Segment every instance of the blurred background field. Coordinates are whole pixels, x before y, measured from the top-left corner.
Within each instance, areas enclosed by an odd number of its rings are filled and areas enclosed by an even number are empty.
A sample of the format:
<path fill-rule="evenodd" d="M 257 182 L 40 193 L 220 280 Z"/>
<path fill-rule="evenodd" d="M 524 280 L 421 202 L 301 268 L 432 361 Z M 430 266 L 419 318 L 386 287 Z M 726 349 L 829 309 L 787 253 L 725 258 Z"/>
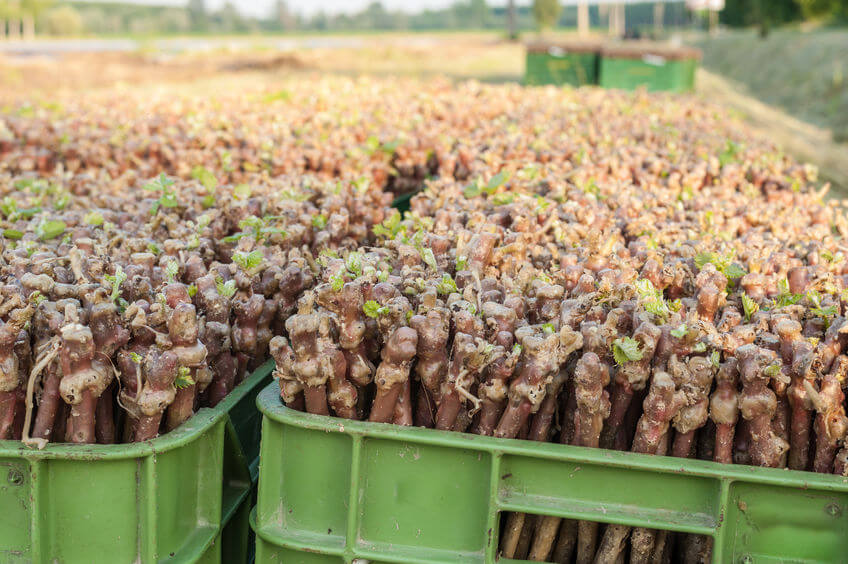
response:
<path fill-rule="evenodd" d="M 0 4 L 0 110 L 19 111 L 21 99 L 49 108 L 51 96 L 62 90 L 81 93 L 96 88 L 209 88 L 213 85 L 269 85 L 282 76 L 323 74 L 443 77 L 453 80 L 475 79 L 490 82 L 521 82 L 525 71 L 525 41 L 574 39 L 578 20 L 578 1 L 541 0 L 518 2 L 476 0 L 396 2 L 326 2 L 159 0 L 128 2 L 5 0 Z M 728 0 L 720 12 L 689 10 L 685 2 L 588 2 L 589 34 L 595 38 L 651 38 L 692 45 L 704 51 L 696 85 L 696 95 L 720 103 L 745 118 L 796 158 L 814 163 L 841 190 L 848 188 L 848 56 L 848 3 L 844 0 Z M 552 18 L 544 14 L 545 5 L 554 10 Z"/>

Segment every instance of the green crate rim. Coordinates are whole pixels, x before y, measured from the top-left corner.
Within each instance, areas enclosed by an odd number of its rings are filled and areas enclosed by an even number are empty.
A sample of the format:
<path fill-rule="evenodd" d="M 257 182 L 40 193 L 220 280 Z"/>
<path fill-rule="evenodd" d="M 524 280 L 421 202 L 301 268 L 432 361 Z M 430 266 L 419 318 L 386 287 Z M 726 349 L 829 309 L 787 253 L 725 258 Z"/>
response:
<path fill-rule="evenodd" d="M 640 454 L 636 453 L 515 439 L 503 439 L 456 432 L 360 421 L 345 420 L 301 412 L 283 406 L 275 389 L 276 383 L 272 383 L 258 395 L 257 404 L 263 415 L 275 421 L 307 429 L 341 433 L 372 438 L 400 439 L 407 442 L 544 458 L 574 462 L 590 462 L 610 466 L 706 477 L 742 480 L 749 482 L 800 488 L 815 486 L 818 490 L 848 492 L 848 478 L 836 475 L 740 465 L 731 465 L 702 460 Z"/>
<path fill-rule="evenodd" d="M 264 379 L 270 374 L 274 367 L 273 360 L 269 360 L 258 368 L 244 380 L 214 408 L 202 408 L 185 423 L 175 430 L 148 441 L 137 443 L 127 443 L 107 445 L 94 444 L 88 445 L 81 445 L 65 443 L 48 443 L 44 450 L 26 446 L 19 441 L 7 440 L 0 441 L 0 457 L 13 457 L 31 460 L 48 459 L 83 460 L 115 460 L 140 457 L 169 451 L 189 443 L 199 434 L 203 433 L 229 414 L 230 409 L 242 399 Z"/>

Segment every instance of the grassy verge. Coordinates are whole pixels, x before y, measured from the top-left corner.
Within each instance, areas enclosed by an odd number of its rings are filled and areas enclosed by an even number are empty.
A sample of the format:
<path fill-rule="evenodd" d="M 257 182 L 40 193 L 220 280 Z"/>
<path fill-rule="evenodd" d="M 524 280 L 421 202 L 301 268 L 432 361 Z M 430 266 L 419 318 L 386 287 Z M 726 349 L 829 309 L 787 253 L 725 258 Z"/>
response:
<path fill-rule="evenodd" d="M 765 103 L 777 106 L 793 116 L 831 131 L 835 141 L 848 143 L 848 28 L 805 30 L 792 29 L 777 30 L 762 40 L 754 30 L 722 33 L 719 37 L 699 39 L 696 43 L 704 52 L 704 67 L 736 83 L 746 93 Z"/>

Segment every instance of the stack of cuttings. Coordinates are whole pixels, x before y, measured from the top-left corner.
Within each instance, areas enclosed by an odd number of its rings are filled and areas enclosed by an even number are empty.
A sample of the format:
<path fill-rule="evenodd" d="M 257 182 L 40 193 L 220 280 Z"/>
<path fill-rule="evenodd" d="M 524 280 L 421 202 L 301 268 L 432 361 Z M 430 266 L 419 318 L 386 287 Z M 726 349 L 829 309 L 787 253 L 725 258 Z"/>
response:
<path fill-rule="evenodd" d="M 312 286 L 319 271 L 314 257 L 321 252 L 345 252 L 368 240 L 370 228 L 387 217 L 389 194 L 362 188 L 361 184 L 281 177 L 259 185 L 218 185 L 213 173 L 199 168 L 193 181 L 176 181 L 163 174 L 132 191 L 112 192 L 79 176 L 62 185 L 29 178 L 3 181 L 0 228 L 3 233 L 0 300 L 3 369 L 0 380 L 0 439 L 20 439 L 40 446 L 51 442 L 108 443 L 148 440 L 185 422 L 199 407 L 216 406 L 246 375 L 268 358 L 268 345 L 274 335 L 280 335 L 302 292 Z"/>
<path fill-rule="evenodd" d="M 623 154 L 585 182 L 560 166 L 512 165 L 466 184 L 440 179 L 414 199 L 405 219 L 396 213 L 374 228 L 377 244 L 319 256 L 318 285 L 305 293 L 286 325 L 287 334 L 270 341 L 284 404 L 309 413 L 494 436 L 762 466 L 848 475 L 844 386 L 848 369 L 847 264 L 843 239 L 848 230 L 843 208 L 808 188 L 809 170 L 776 160 L 766 169 L 753 164 L 763 155 L 747 153 L 725 163 L 714 157 L 666 175 L 668 164 L 651 165 L 650 157 Z M 667 532 L 515 514 L 506 517 L 501 547 L 504 557 L 535 560 L 616 562 L 629 549 L 631 562 L 649 562 L 672 550 Z M 687 562 L 710 558 L 709 538 L 693 535 L 679 541 Z"/>

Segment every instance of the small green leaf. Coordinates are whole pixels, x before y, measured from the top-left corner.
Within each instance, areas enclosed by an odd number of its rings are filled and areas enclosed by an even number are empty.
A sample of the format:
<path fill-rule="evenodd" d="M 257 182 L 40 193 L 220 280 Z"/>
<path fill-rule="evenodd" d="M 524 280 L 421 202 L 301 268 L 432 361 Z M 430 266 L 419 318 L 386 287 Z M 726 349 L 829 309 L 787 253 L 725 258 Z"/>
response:
<path fill-rule="evenodd" d="M 686 324 L 680 324 L 676 329 L 672 329 L 670 332 L 671 335 L 677 338 L 684 338 L 688 331 Z"/>
<path fill-rule="evenodd" d="M 356 193 L 359 194 L 363 194 L 369 190 L 370 184 L 370 180 L 364 176 L 356 179 L 352 184 Z"/>
<path fill-rule="evenodd" d="M 84 216 L 84 222 L 89 225 L 97 227 L 103 225 L 104 221 L 102 214 L 96 211 L 91 211 Z"/>
<path fill-rule="evenodd" d="M 11 229 L 4 229 L 3 234 L 4 238 L 16 240 L 19 240 L 23 238 L 24 234 L 22 231 Z"/>
<path fill-rule="evenodd" d="M 223 243 L 233 243 L 237 242 L 244 237 L 249 236 L 249 234 L 244 232 L 237 232 L 237 233 L 223 237 L 220 241 Z"/>
<path fill-rule="evenodd" d="M 723 274 L 729 279 L 735 279 L 740 278 L 746 275 L 747 273 L 743 268 L 734 263 L 729 265 L 723 270 Z"/>
<path fill-rule="evenodd" d="M 111 284 L 112 288 L 110 296 L 110 301 L 115 302 L 120 295 L 120 287 L 127 278 L 127 275 L 119 264 L 115 270 L 115 275 L 104 275 L 104 279 Z"/>
<path fill-rule="evenodd" d="M 131 352 L 129 356 L 133 363 L 137 364 L 141 363 L 143 359 L 141 355 L 135 352 Z"/>
<path fill-rule="evenodd" d="M 779 294 L 774 298 L 773 303 L 774 307 L 783 307 L 796 304 L 804 298 L 804 295 L 800 294 L 794 294 L 790 292 L 788 281 L 786 278 L 779 280 L 777 285 Z"/>
<path fill-rule="evenodd" d="M 501 193 L 493 195 L 492 201 L 494 205 L 507 205 L 513 203 L 515 198 L 515 194 L 511 193 Z"/>
<path fill-rule="evenodd" d="M 635 286 L 636 291 L 640 298 L 640 302 L 645 311 L 653 315 L 662 320 L 664 320 L 669 316 L 671 311 L 663 296 L 662 292 L 656 289 L 650 280 L 646 279 L 641 279 L 636 281 Z"/>
<path fill-rule="evenodd" d="M 515 343 L 512 348 L 512 352 L 511 350 L 512 355 L 520 355 L 523 349 L 522 345 Z"/>
<path fill-rule="evenodd" d="M 695 263 L 698 268 L 701 269 L 708 263 L 712 263 L 714 259 L 715 255 L 713 253 L 705 252 L 697 254 L 694 260 Z"/>
<path fill-rule="evenodd" d="M 209 192 L 211 193 L 215 191 L 218 185 L 218 181 L 212 172 L 202 166 L 198 165 L 193 168 L 191 174 L 192 178 L 200 182 L 203 187 Z"/>
<path fill-rule="evenodd" d="M 31 218 L 42 211 L 42 208 L 37 206 L 32 208 L 26 209 L 22 209 L 18 211 L 18 216 L 22 218 Z"/>
<path fill-rule="evenodd" d="M 236 290 L 236 285 L 234 280 L 229 280 L 225 282 L 220 278 L 216 278 L 216 287 L 218 294 L 222 296 L 227 298 L 231 297 L 235 294 Z"/>
<path fill-rule="evenodd" d="M 544 323 L 546 324 L 542 324 L 542 329 L 545 334 L 552 334 L 556 332 L 555 326 L 551 323 Z"/>
<path fill-rule="evenodd" d="M 781 370 L 781 366 L 780 362 L 775 362 L 764 369 L 763 373 L 767 376 L 772 377 L 770 378 L 775 378 L 780 375 Z"/>
<path fill-rule="evenodd" d="M 438 265 L 432 249 L 428 248 L 423 248 L 420 252 L 423 260 L 428 266 L 434 270 L 438 271 Z"/>
<path fill-rule="evenodd" d="M 368 154 L 372 154 L 378 150 L 380 146 L 379 140 L 376 136 L 372 135 L 366 139 L 365 146 L 365 150 Z"/>
<path fill-rule="evenodd" d="M 465 270 L 467 267 L 467 257 L 465 256 L 458 256 L 456 259 L 456 270 L 458 271 Z"/>
<path fill-rule="evenodd" d="M 401 214 L 395 209 L 392 214 L 380 224 L 374 226 L 372 230 L 375 236 L 389 238 L 393 239 L 401 231 L 405 229 L 401 223 Z"/>
<path fill-rule="evenodd" d="M 710 361 L 712 365 L 715 369 L 718 369 L 720 364 L 720 352 L 717 350 L 713 350 L 713 351 L 710 356 Z"/>
<path fill-rule="evenodd" d="M 311 222 L 312 226 L 320 230 L 324 229 L 327 224 L 327 218 L 324 214 L 320 214 L 312 217 Z"/>
<path fill-rule="evenodd" d="M 165 271 L 166 277 L 168 282 L 171 283 L 175 282 L 176 278 L 179 273 L 179 265 L 176 260 L 171 260 L 166 264 Z"/>
<path fill-rule="evenodd" d="M 63 234 L 66 228 L 66 225 L 64 221 L 56 220 L 47 220 L 41 222 L 36 229 L 36 234 L 40 240 L 45 241 L 55 238 Z"/>
<path fill-rule="evenodd" d="M 251 197 L 252 191 L 251 187 L 246 184 L 239 184 L 234 187 L 233 192 L 233 197 L 238 200 L 245 200 Z"/>
<path fill-rule="evenodd" d="M 453 279 L 449 274 L 445 273 L 442 277 L 441 281 L 437 284 L 436 288 L 438 293 L 442 295 L 449 295 L 452 293 L 458 293 L 459 291 L 455 281 Z"/>
<path fill-rule="evenodd" d="M 752 315 L 759 310 L 759 304 L 756 302 L 746 294 L 742 294 L 741 298 L 745 319 L 746 322 L 750 322 Z"/>
<path fill-rule="evenodd" d="M 250 272 L 260 266 L 264 259 L 262 252 L 259 250 L 255 250 L 250 252 L 239 251 L 235 251 L 232 256 L 232 260 L 241 268 L 246 272 Z"/>
<path fill-rule="evenodd" d="M 66 192 L 62 194 L 54 201 L 53 206 L 55 210 L 61 210 L 65 209 L 70 202 L 71 197 L 69 193 Z"/>
<path fill-rule="evenodd" d="M 17 202 L 9 196 L 5 196 L 0 204 L 0 209 L 6 218 L 10 219 L 16 215 L 17 209 Z"/>
<path fill-rule="evenodd" d="M 375 300 L 369 300 L 364 303 L 363 308 L 363 312 L 367 317 L 372 318 L 376 318 L 389 312 L 389 308 L 385 306 L 380 306 Z"/>
<path fill-rule="evenodd" d="M 178 206 L 178 203 L 176 195 L 174 192 L 166 192 L 161 196 L 159 200 L 159 204 L 163 207 L 168 208 L 174 208 Z"/>
<path fill-rule="evenodd" d="M 705 343 L 703 342 L 697 342 L 693 348 L 693 351 L 697 353 L 701 353 L 706 351 L 707 347 Z"/>
<path fill-rule="evenodd" d="M 392 141 L 386 142 L 380 146 L 380 150 L 388 154 L 394 154 L 398 147 L 400 146 L 401 142 L 400 140 L 396 140 Z"/>
<path fill-rule="evenodd" d="M 188 286 L 188 293 L 189 297 L 194 298 L 197 293 L 198 289 L 196 285 L 197 284 L 192 283 L 192 284 Z"/>
<path fill-rule="evenodd" d="M 496 190 L 502 186 L 510 179 L 510 175 L 509 171 L 503 170 L 497 174 L 492 177 L 486 185 L 485 190 L 488 194 L 493 194 Z"/>
<path fill-rule="evenodd" d="M 184 389 L 189 387 L 195 385 L 195 382 L 191 376 L 191 369 L 184 366 L 180 366 L 178 371 L 178 375 L 175 380 L 174 384 L 177 389 Z"/>
<path fill-rule="evenodd" d="M 741 149 L 740 145 L 730 140 L 726 141 L 725 149 L 719 155 L 719 161 L 721 168 L 732 163 L 737 162 L 738 155 Z"/>
<path fill-rule="evenodd" d="M 472 198 L 478 196 L 482 193 L 482 189 L 477 179 L 474 182 L 468 185 L 463 189 L 463 193 L 464 197 L 468 198 Z"/>
<path fill-rule="evenodd" d="M 344 279 L 343 274 L 340 272 L 335 275 L 329 278 L 332 290 L 336 292 L 340 291 L 344 285 Z"/>
<path fill-rule="evenodd" d="M 170 178 L 163 172 L 159 176 L 142 186 L 143 189 L 147 191 L 162 191 L 170 187 L 176 182 Z"/>
<path fill-rule="evenodd" d="M 35 291 L 30 294 L 28 301 L 32 304 L 37 307 L 39 305 L 43 302 L 47 300 L 46 296 L 45 296 L 39 291 Z"/>
<path fill-rule="evenodd" d="M 196 228 L 196 232 L 198 233 L 202 232 L 205 228 L 209 226 L 212 220 L 211 214 L 207 213 L 202 215 L 197 218 Z"/>
<path fill-rule="evenodd" d="M 360 276 L 362 273 L 362 254 L 354 251 L 349 253 L 345 259 L 345 263 L 346 269 L 350 272 L 355 276 Z"/>
<path fill-rule="evenodd" d="M 634 339 L 629 337 L 615 339 L 612 345 L 612 351 L 616 363 L 621 366 L 628 362 L 641 360 L 643 357 L 643 353 L 640 348 L 639 343 Z"/>

